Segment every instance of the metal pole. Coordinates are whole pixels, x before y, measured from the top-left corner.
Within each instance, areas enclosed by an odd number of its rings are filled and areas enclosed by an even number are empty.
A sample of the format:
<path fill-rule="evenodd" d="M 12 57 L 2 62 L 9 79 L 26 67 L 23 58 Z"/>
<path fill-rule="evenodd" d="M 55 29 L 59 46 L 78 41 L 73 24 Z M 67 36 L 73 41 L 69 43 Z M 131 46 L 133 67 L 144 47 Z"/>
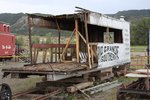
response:
<path fill-rule="evenodd" d="M 149 51 L 150 47 L 149 49 L 150 43 L 150 30 L 149 28 L 148 34 L 148 38 L 147 42 L 148 40 L 147 47 L 147 64 L 149 64 Z"/>

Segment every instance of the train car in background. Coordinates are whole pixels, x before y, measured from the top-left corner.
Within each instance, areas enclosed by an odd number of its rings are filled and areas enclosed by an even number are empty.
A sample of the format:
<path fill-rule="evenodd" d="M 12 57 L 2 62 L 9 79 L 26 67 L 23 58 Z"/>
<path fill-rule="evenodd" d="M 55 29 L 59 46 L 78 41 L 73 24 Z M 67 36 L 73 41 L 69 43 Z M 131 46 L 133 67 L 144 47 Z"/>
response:
<path fill-rule="evenodd" d="M 7 24 L 3 22 L 0 22 L 0 57 L 1 61 L 3 59 L 11 59 L 12 57 L 15 53 L 15 37 L 16 39 L 15 35 L 13 35 L 10 31 L 10 25 Z"/>

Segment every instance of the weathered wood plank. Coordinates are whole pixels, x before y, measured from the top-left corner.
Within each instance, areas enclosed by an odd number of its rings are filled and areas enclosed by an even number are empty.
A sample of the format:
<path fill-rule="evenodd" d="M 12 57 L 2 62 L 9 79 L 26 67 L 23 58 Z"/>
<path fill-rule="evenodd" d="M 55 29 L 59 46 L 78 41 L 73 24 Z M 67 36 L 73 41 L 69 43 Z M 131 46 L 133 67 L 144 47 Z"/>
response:
<path fill-rule="evenodd" d="M 93 85 L 93 82 L 87 82 L 83 83 L 80 83 L 73 86 L 67 87 L 67 91 L 72 93 L 75 92 L 80 89 L 84 89 L 85 88 Z"/>

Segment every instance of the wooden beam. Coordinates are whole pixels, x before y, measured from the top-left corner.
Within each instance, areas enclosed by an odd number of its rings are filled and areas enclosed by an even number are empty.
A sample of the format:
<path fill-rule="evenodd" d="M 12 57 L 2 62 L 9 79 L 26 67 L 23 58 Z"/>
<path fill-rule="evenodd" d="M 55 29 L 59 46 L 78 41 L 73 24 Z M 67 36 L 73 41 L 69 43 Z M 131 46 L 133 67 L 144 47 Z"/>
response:
<path fill-rule="evenodd" d="M 88 57 L 89 69 L 93 68 L 92 67 L 91 62 L 91 57 L 90 48 L 89 43 L 87 49 L 88 47 Z"/>
<path fill-rule="evenodd" d="M 94 64 L 94 55 L 92 47 L 92 45 L 90 46 L 91 56 L 91 63 Z"/>
<path fill-rule="evenodd" d="M 66 44 L 34 44 L 33 43 L 32 48 L 44 49 L 53 48 L 65 48 Z M 70 48 L 76 48 L 75 44 L 71 44 L 67 47 Z"/>
<path fill-rule="evenodd" d="M 58 44 L 60 44 L 60 36 L 61 38 L 60 33 L 60 27 L 56 18 L 56 24 L 58 28 Z M 58 48 L 59 54 L 58 52 L 59 55 L 58 56 L 60 60 L 60 48 Z"/>
<path fill-rule="evenodd" d="M 93 82 L 83 82 L 85 83 L 80 83 L 73 86 L 67 87 L 67 91 L 73 93 L 80 89 L 84 89 L 85 88 L 93 85 Z"/>
<path fill-rule="evenodd" d="M 71 36 L 70 36 L 66 45 L 64 49 L 63 50 L 60 60 L 62 61 L 63 56 L 65 53 L 70 43 L 72 37 L 75 31 L 75 28 L 71 34 Z"/>
<path fill-rule="evenodd" d="M 76 17 L 75 22 L 75 26 L 76 38 L 76 53 L 77 63 L 79 63 L 79 38 L 78 25 L 78 19 Z"/>
<path fill-rule="evenodd" d="M 43 52 L 43 62 L 44 64 L 46 60 L 47 50 L 48 49 L 44 49 Z"/>
<path fill-rule="evenodd" d="M 86 44 L 86 40 L 80 32 L 78 30 L 79 35 Z"/>
<path fill-rule="evenodd" d="M 50 48 L 50 61 L 53 62 L 53 48 Z"/>
<path fill-rule="evenodd" d="M 85 16 L 84 22 L 85 28 L 86 40 L 87 42 L 86 43 L 88 55 L 89 70 L 90 68 L 91 70 L 91 62 L 90 57 L 91 59 L 90 52 L 89 41 L 88 32 L 87 19 L 87 15 L 86 12 L 84 16 Z"/>
<path fill-rule="evenodd" d="M 35 60 L 36 52 L 36 48 L 34 48 L 34 54 L 33 61 L 35 65 Z"/>
<path fill-rule="evenodd" d="M 38 56 L 38 49 L 34 48 L 34 59 L 33 60 L 34 64 L 36 64 Z"/>
<path fill-rule="evenodd" d="M 29 39 L 29 45 L 30 53 L 30 57 L 31 63 L 30 61 L 31 65 L 33 63 L 32 54 L 32 44 L 31 31 L 31 23 L 30 16 L 28 16 L 28 27 Z"/>
<path fill-rule="evenodd" d="M 57 62 L 57 48 L 55 48 L 55 62 Z"/>

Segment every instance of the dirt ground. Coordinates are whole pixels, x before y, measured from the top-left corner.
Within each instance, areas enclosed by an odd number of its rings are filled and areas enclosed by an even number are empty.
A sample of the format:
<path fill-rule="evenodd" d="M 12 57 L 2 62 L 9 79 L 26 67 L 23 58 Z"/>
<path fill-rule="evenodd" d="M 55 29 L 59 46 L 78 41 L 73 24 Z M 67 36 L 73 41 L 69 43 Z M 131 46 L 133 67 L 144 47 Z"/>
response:
<path fill-rule="evenodd" d="M 29 78 L 23 79 L 12 79 L 11 80 L 10 75 L 6 78 L 2 78 L 3 73 L 1 71 L 0 74 L 0 83 L 6 83 L 11 87 L 13 94 L 16 93 L 21 92 L 19 91 L 24 91 L 35 87 L 36 83 L 36 82 L 40 82 L 42 78 L 37 76 L 33 76 Z M 98 93 L 94 95 L 91 96 L 92 100 L 116 100 L 116 91 L 117 89 L 115 88 L 113 89 L 112 89 L 102 93 Z M 26 63 L 18 62 L 11 61 L 8 61 L 4 62 L 0 62 L 0 70 L 2 70 L 4 68 L 21 67 Z M 80 99 L 75 97 L 77 96 L 74 96 L 73 100 L 78 100 Z M 85 100 L 88 99 L 83 96 L 81 100 Z"/>
<path fill-rule="evenodd" d="M 21 91 L 27 90 L 34 87 L 36 82 L 37 82 L 41 81 L 41 77 L 33 76 L 29 78 L 23 79 L 12 79 L 11 80 L 10 75 L 6 78 L 3 78 L 3 73 L 0 71 L 0 83 L 8 83 L 6 84 L 10 85 L 11 88 L 13 93 L 17 93 Z M 26 63 L 18 62 L 10 61 L 6 61 L 4 62 L 0 62 L 0 70 L 1 70 L 4 68 L 20 67 L 21 67 Z"/>

